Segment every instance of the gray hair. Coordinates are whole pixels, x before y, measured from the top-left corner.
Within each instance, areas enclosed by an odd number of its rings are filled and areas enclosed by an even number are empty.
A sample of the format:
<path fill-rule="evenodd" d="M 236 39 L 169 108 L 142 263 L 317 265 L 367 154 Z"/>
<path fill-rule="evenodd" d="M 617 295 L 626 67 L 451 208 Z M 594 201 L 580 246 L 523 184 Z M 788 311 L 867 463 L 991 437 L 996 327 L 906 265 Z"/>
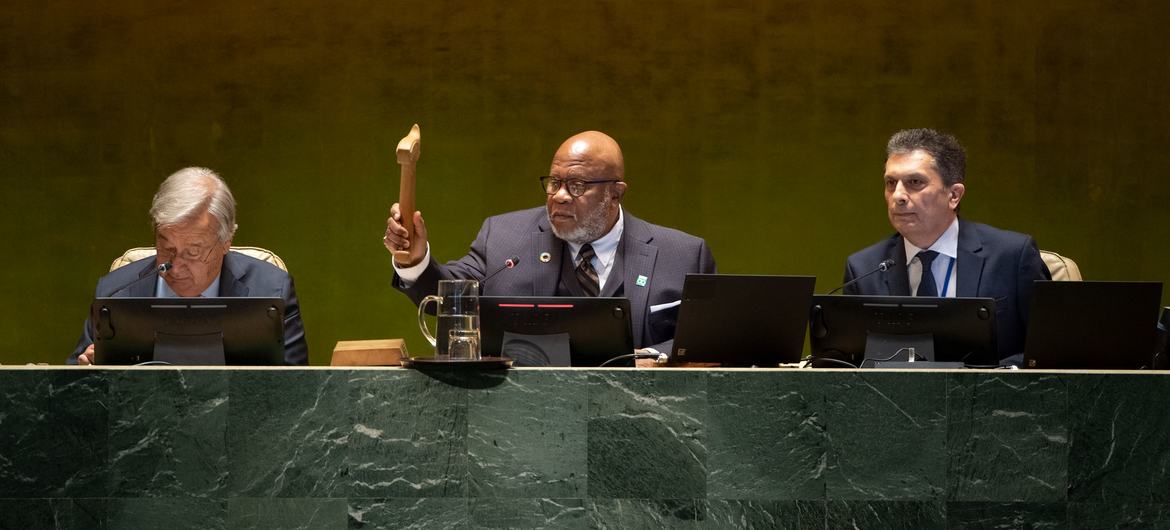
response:
<path fill-rule="evenodd" d="M 886 151 L 887 158 L 894 154 L 905 154 L 917 150 L 922 150 L 933 156 L 935 169 L 940 175 L 946 186 L 964 182 L 965 178 L 965 150 L 954 136 L 926 128 L 901 130 L 894 134 L 889 140 Z"/>
<path fill-rule="evenodd" d="M 206 212 L 211 213 L 218 223 L 218 238 L 221 243 L 229 241 L 233 236 L 237 228 L 236 220 L 236 202 L 226 183 L 212 170 L 200 167 L 188 167 L 173 173 L 161 184 L 153 199 L 150 214 L 156 231 L 160 229 L 191 221 Z"/>

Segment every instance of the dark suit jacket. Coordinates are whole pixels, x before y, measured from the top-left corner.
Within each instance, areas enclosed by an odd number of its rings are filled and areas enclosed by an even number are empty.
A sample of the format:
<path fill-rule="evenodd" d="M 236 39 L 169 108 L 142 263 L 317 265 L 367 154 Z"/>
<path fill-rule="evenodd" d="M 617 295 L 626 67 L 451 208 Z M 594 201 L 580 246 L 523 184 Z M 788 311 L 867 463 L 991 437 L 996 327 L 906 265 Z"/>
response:
<path fill-rule="evenodd" d="M 486 296 L 556 296 L 562 273 L 562 256 L 569 247 L 551 231 L 544 206 L 490 217 L 483 224 L 467 255 L 443 265 L 433 259 L 420 278 L 408 288 L 403 287 L 402 280 L 395 275 L 394 286 L 405 293 L 417 304 L 427 295 L 435 294 L 440 279 L 481 279 L 501 267 L 510 256 L 521 258 L 515 268 L 501 272 L 481 284 L 481 293 Z M 624 211 L 624 228 L 614 265 L 601 296 L 611 296 L 620 285 L 631 302 L 631 317 L 635 347 L 652 347 L 669 354 L 673 341 L 678 307 L 651 313 L 651 306 L 680 301 L 686 273 L 715 273 L 714 259 L 704 240 L 679 231 L 644 222 Z M 580 288 L 574 277 L 565 283 L 572 289 Z M 547 251 L 552 258 L 547 262 L 541 262 L 539 256 Z M 636 285 L 640 275 L 646 278 L 645 286 Z"/>
<path fill-rule="evenodd" d="M 997 345 L 1001 359 L 1017 355 L 1023 351 L 1026 326 L 1033 289 L 1033 281 L 1050 279 L 1049 273 L 1040 256 L 1034 239 L 1030 236 L 960 219 L 959 223 L 956 295 L 960 297 L 983 297 L 994 298 L 996 302 L 996 319 Z M 844 289 L 845 294 L 910 296 L 906 257 L 902 237 L 896 234 L 890 238 L 853 254 L 848 258 L 844 278 L 847 282 L 876 268 L 880 262 L 888 258 L 895 259 L 895 266 L 884 272 L 878 272 Z"/>
<path fill-rule="evenodd" d="M 228 252 L 225 256 L 220 274 L 220 297 L 279 297 L 285 301 L 284 333 L 285 345 L 285 363 L 291 365 L 306 365 L 308 361 L 307 345 L 297 298 L 291 277 L 285 272 L 270 264 L 236 252 Z M 150 272 L 135 283 L 137 276 L 156 267 L 155 257 L 151 256 L 119 268 L 100 278 L 94 297 L 154 297 L 158 276 L 157 272 Z M 68 364 L 76 364 L 78 356 L 92 343 L 91 324 L 87 317 L 82 335 L 75 350 L 67 360 Z M 131 282 L 135 282 L 128 287 L 112 291 Z"/>

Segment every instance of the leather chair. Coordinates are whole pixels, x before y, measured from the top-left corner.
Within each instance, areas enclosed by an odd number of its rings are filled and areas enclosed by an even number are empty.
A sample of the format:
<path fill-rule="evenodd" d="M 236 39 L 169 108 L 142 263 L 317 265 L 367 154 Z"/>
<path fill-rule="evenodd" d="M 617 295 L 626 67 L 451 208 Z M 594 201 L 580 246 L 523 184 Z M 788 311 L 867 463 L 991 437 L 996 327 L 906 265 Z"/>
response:
<path fill-rule="evenodd" d="M 1061 281 L 1082 281 L 1082 276 L 1078 266 L 1072 259 L 1061 255 L 1055 252 L 1040 250 L 1041 257 L 1049 271 L 1051 275 L 1052 280 Z"/>
<path fill-rule="evenodd" d="M 236 252 L 267 262 L 287 272 L 287 268 L 284 261 L 274 253 L 264 248 L 247 246 L 231 246 L 230 250 Z M 156 251 L 155 247 L 136 247 L 128 250 L 122 255 L 114 260 L 111 265 L 110 272 L 131 263 L 155 255 Z"/>

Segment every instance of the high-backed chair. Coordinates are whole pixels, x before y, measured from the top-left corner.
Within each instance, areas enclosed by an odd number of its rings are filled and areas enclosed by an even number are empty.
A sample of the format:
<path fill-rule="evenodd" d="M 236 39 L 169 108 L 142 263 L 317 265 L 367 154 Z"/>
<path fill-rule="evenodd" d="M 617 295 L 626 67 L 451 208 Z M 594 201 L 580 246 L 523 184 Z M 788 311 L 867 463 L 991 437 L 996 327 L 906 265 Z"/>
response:
<path fill-rule="evenodd" d="M 1051 275 L 1052 280 L 1061 281 L 1082 281 L 1082 276 L 1078 266 L 1072 259 L 1061 255 L 1055 252 L 1040 250 L 1041 257 L 1049 271 Z"/>
<path fill-rule="evenodd" d="M 284 261 L 273 252 L 263 248 L 248 246 L 231 246 L 230 250 L 236 252 L 267 262 L 287 272 L 287 268 Z M 156 251 L 155 247 L 136 247 L 128 250 L 122 255 L 114 260 L 111 265 L 110 272 L 131 263 L 155 255 Z"/>

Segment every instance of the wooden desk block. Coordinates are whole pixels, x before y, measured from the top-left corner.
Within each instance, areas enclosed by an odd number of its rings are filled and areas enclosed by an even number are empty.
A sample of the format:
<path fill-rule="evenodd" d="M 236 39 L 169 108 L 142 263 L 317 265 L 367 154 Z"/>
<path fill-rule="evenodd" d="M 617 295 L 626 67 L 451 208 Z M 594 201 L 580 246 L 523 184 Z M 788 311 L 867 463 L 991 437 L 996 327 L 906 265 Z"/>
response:
<path fill-rule="evenodd" d="M 372 340 L 338 341 L 332 353 L 331 366 L 395 366 L 400 365 L 400 358 L 408 356 L 404 339 L 377 339 Z"/>

